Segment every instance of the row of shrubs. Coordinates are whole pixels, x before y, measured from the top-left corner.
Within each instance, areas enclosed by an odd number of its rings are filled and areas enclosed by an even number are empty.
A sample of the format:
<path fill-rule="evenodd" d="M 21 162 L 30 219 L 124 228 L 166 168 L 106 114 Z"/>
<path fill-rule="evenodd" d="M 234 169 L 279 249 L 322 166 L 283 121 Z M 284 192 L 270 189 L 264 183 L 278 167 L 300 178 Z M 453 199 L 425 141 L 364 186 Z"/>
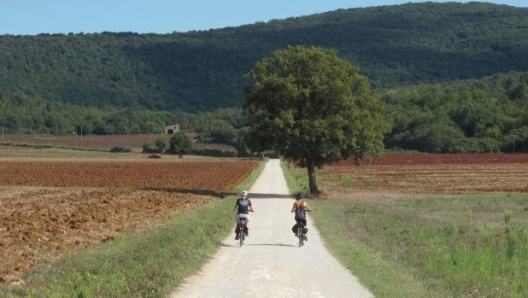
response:
<path fill-rule="evenodd" d="M 236 157 L 238 153 L 229 151 L 224 151 L 217 149 L 207 149 L 201 150 L 193 149 L 186 154 L 188 154 L 205 156 L 222 157 Z M 156 154 L 167 153 L 169 152 L 165 150 L 163 153 L 159 148 L 153 147 L 151 147 L 151 146 L 147 144 L 142 146 L 142 153 L 152 154 Z"/>
<path fill-rule="evenodd" d="M 239 154 L 234 151 L 227 151 L 216 149 L 207 148 L 205 149 L 192 149 L 186 154 L 203 156 L 218 157 L 258 157 L 261 156 L 257 153 L 249 153 Z M 161 152 L 160 148 L 152 147 L 147 144 L 142 146 L 142 153 L 153 154 L 157 154 L 166 153 L 168 152 Z M 116 150 L 112 152 L 117 152 Z"/>

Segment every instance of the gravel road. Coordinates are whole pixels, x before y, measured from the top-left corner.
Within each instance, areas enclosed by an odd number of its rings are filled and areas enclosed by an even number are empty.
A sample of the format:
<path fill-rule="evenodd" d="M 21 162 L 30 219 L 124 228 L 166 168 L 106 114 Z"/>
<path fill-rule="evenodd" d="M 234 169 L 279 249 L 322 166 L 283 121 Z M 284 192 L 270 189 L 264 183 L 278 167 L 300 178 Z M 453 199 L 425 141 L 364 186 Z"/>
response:
<path fill-rule="evenodd" d="M 371 293 L 358 282 L 356 278 L 333 258 L 324 246 L 318 232 L 308 216 L 308 240 L 303 247 L 299 247 L 291 229 L 294 222 L 293 214 L 289 212 L 294 201 L 291 197 L 278 159 L 271 159 L 254 185 L 249 191 L 249 197 L 256 213 L 250 213 L 249 236 L 242 248 L 234 238 L 234 233 L 224 240 L 221 247 L 209 263 L 202 268 L 199 273 L 188 278 L 181 288 L 177 289 L 170 297 L 176 298 L 181 297 L 274 297 L 374 297 Z"/>

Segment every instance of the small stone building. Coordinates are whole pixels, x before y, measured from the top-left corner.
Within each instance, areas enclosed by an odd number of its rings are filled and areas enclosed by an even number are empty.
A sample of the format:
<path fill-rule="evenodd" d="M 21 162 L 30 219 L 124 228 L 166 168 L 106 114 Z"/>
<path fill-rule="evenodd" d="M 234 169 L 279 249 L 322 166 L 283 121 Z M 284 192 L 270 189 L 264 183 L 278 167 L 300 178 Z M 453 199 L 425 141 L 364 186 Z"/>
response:
<path fill-rule="evenodd" d="M 175 125 L 167 126 L 165 127 L 164 130 L 166 134 L 173 134 L 179 131 L 180 129 L 180 128 L 179 124 L 173 124 Z"/>

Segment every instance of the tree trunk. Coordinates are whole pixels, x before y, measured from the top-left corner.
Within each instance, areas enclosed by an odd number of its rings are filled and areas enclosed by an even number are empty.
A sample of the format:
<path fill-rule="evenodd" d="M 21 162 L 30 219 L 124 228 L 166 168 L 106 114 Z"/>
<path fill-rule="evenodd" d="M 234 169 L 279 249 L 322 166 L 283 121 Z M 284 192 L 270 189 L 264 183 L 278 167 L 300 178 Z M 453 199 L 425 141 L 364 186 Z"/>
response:
<path fill-rule="evenodd" d="M 308 164 L 310 165 L 307 165 L 308 174 L 309 182 L 309 188 L 310 194 L 318 194 L 319 192 L 316 181 L 315 168 L 312 164 Z"/>

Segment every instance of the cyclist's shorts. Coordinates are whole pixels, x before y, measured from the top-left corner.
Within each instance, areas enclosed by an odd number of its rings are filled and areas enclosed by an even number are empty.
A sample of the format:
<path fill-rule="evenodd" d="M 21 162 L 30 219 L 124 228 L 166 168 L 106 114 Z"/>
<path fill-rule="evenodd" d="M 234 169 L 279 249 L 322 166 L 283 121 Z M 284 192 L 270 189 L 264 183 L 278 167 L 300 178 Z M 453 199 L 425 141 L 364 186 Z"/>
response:
<path fill-rule="evenodd" d="M 235 217 L 236 221 L 239 222 L 243 219 L 245 219 L 248 223 L 249 221 L 249 214 L 237 214 Z"/>

